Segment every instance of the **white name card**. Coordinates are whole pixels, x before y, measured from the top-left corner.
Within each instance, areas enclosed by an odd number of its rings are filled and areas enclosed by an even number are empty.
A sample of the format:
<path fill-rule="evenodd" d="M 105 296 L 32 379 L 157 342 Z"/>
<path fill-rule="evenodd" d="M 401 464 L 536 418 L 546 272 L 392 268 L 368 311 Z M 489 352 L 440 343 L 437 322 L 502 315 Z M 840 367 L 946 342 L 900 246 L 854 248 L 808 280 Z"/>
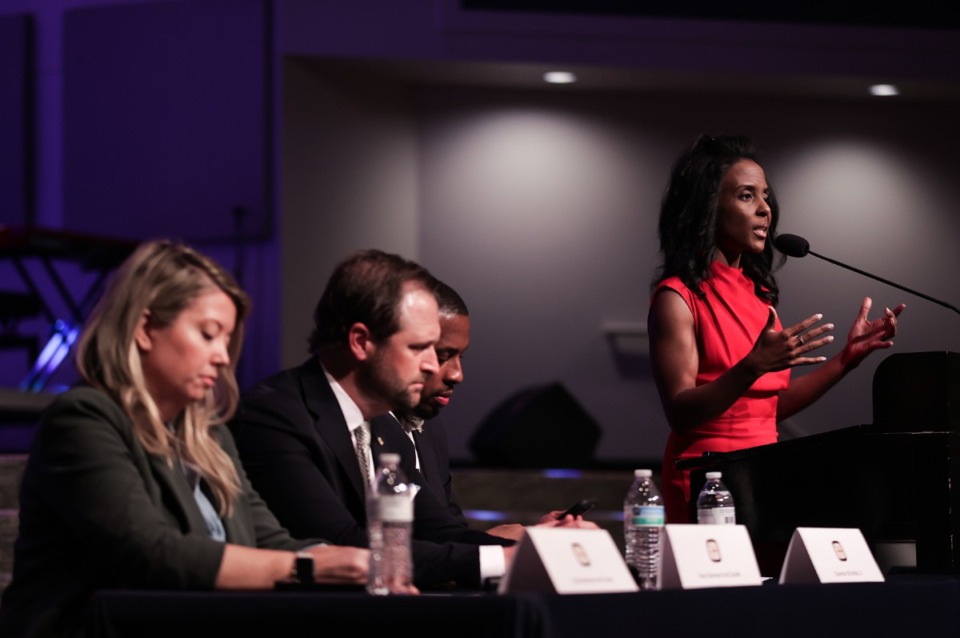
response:
<path fill-rule="evenodd" d="M 669 524 L 664 527 L 665 536 L 660 588 L 665 589 L 675 588 L 690 589 L 714 587 L 751 586 L 763 584 L 748 532 L 743 525 L 727 525 Z"/>
<path fill-rule="evenodd" d="M 884 578 L 860 530 L 855 528 L 797 528 L 791 538 L 779 579 L 779 583 L 830 583 L 853 582 L 883 582 Z"/>
<path fill-rule="evenodd" d="M 546 592 L 563 594 L 627 592 L 637 591 L 638 587 L 630 574 L 616 545 L 606 530 L 539 527 L 526 527 L 526 533 L 519 543 L 512 563 L 497 589 L 499 593 L 526 591 Z"/>

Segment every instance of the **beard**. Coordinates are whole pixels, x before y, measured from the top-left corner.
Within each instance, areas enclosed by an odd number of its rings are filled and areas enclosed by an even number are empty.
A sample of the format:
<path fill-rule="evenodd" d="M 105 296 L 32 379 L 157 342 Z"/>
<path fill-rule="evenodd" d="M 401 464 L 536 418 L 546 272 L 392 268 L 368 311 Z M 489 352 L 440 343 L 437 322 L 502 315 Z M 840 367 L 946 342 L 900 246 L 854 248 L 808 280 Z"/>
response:
<path fill-rule="evenodd" d="M 391 411 L 412 411 L 419 403 L 421 396 L 421 389 L 412 389 L 412 383 L 423 383 L 423 376 L 408 381 L 400 378 L 384 364 L 382 357 L 377 354 L 370 360 L 362 364 L 358 370 L 358 381 L 365 393 L 379 401 L 388 405 Z"/>
<path fill-rule="evenodd" d="M 421 394 L 421 398 L 417 405 L 412 410 L 412 414 L 422 419 L 427 420 L 436 416 L 439 412 L 439 407 L 427 401 L 428 397 L 425 395 Z"/>

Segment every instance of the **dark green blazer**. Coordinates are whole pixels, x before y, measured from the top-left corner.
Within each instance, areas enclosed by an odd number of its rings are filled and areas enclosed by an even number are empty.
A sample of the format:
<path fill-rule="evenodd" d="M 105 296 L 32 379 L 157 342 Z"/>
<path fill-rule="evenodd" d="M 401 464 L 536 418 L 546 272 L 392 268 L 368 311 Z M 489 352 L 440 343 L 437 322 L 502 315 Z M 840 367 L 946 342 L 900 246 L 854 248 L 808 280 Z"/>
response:
<path fill-rule="evenodd" d="M 118 404 L 103 392 L 89 387 L 76 387 L 58 398 L 42 416 L 22 481 L 19 537 L 15 546 L 13 579 L 0 604 L 0 637 L 82 635 L 86 603 L 94 590 L 125 588 L 176 589 L 213 589 L 225 545 L 210 538 L 189 484 L 177 466 L 170 467 L 165 460 L 146 452 L 134 433 L 132 424 Z M 279 523 L 250 485 L 237 458 L 233 441 L 226 428 L 216 427 L 213 432 L 239 469 L 243 493 L 235 501 L 233 515 L 224 521 L 228 543 L 254 547 L 294 550 L 319 541 L 294 540 Z"/>

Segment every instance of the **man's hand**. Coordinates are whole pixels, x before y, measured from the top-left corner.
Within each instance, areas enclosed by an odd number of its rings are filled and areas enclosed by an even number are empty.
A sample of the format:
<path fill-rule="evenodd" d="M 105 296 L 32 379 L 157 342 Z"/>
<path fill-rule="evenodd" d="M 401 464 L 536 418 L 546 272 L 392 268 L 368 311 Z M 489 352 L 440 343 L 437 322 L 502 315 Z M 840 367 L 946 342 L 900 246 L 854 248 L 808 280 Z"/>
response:
<path fill-rule="evenodd" d="M 598 529 L 599 527 L 594 523 L 590 521 L 584 520 L 582 516 L 575 516 L 567 514 L 561 518 L 556 518 L 564 513 L 561 509 L 549 513 L 540 518 L 537 527 L 561 527 L 591 529 Z"/>
<path fill-rule="evenodd" d="M 517 524 L 502 524 L 486 530 L 488 534 L 515 541 L 519 541 L 524 534 L 524 526 Z"/>

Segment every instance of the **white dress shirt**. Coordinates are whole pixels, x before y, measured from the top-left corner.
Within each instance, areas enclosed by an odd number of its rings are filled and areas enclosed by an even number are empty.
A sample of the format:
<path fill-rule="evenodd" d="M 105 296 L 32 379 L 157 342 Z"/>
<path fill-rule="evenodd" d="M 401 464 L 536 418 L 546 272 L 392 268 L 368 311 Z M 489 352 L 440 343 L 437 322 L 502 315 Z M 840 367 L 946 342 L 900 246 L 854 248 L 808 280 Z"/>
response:
<path fill-rule="evenodd" d="M 503 547 L 496 545 L 479 545 L 480 572 L 481 582 L 488 578 L 495 578 L 502 577 L 506 571 L 506 562 Z M 418 419 L 419 423 L 411 424 L 399 419 L 392 411 L 391 416 L 398 420 L 406 434 L 414 445 L 416 468 L 420 470 L 419 452 L 416 446 L 416 441 L 413 435 L 413 431 L 418 424 L 420 428 L 424 427 L 423 420 Z"/>
<path fill-rule="evenodd" d="M 359 408 L 353 400 L 327 370 L 323 368 L 324 373 L 338 402 L 350 433 L 355 451 L 357 447 L 356 429 L 363 428 L 367 430 L 368 440 L 372 440 L 369 423 L 365 420 Z M 368 485 L 373 487 L 374 475 L 376 467 L 370 446 L 366 446 L 363 451 L 366 455 L 368 467 L 370 471 L 366 479 Z"/>

